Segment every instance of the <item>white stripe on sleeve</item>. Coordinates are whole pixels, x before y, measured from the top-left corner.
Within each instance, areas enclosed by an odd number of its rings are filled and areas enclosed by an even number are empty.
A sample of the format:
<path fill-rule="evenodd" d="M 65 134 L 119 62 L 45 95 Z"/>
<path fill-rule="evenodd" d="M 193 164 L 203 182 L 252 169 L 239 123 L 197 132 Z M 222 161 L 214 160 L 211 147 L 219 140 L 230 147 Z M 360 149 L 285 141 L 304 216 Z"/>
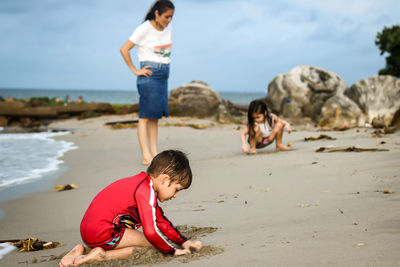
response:
<path fill-rule="evenodd" d="M 155 192 L 153 188 L 153 184 L 151 180 L 150 181 L 150 199 L 149 204 L 152 208 L 152 217 L 154 229 L 155 229 L 157 234 L 159 235 L 162 240 L 172 248 L 174 248 L 166 239 L 162 233 L 159 229 L 156 224 L 156 209 L 154 204 L 155 204 L 154 202 L 156 198 L 155 196 Z"/>

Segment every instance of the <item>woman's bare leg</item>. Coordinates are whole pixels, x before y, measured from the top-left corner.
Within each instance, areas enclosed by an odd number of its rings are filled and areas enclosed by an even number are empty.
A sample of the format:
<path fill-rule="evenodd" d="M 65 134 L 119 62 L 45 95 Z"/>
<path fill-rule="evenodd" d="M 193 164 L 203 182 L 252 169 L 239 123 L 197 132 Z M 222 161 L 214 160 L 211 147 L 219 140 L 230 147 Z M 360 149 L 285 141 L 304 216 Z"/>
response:
<path fill-rule="evenodd" d="M 148 125 L 150 119 L 144 118 L 139 118 L 138 128 L 137 131 L 139 142 L 141 148 L 143 159 L 142 165 L 150 165 L 152 158 L 153 158 L 149 149 L 148 144 L 148 133 L 147 129 Z"/>
<path fill-rule="evenodd" d="M 148 133 L 150 149 L 150 152 L 153 158 L 154 157 L 157 155 L 157 147 L 158 129 L 158 119 L 150 119 L 148 125 Z"/>

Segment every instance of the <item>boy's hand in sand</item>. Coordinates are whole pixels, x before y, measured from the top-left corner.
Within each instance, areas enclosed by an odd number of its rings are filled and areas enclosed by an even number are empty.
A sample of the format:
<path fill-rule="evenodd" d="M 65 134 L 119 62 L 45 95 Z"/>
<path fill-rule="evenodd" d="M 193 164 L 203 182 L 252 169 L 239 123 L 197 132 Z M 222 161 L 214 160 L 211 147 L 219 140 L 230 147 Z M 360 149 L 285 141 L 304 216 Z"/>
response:
<path fill-rule="evenodd" d="M 174 253 L 174 256 L 180 256 L 184 255 L 189 254 L 191 253 L 189 249 L 188 248 L 186 249 L 176 249 Z"/>
<path fill-rule="evenodd" d="M 189 249 L 187 250 L 194 249 L 196 251 L 200 251 L 202 247 L 202 243 L 200 241 L 196 241 L 188 240 L 181 246 L 185 249 Z"/>

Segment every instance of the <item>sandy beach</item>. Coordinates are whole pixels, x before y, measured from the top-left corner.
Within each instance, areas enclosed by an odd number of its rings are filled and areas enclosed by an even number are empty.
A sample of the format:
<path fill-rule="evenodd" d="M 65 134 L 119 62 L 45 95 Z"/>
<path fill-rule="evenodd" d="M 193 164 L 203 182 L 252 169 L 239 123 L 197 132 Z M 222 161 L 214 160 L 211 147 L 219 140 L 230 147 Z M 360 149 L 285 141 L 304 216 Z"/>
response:
<path fill-rule="evenodd" d="M 180 149 L 188 154 L 194 176 L 194 180 L 190 188 L 180 193 L 177 198 L 162 205 L 167 216 L 176 225 L 204 227 L 216 227 L 216 231 L 198 237 L 208 249 L 194 260 L 172 259 L 166 262 L 153 263 L 152 266 L 369 266 L 400 266 L 400 132 L 376 138 L 371 137 L 374 129 L 358 128 L 341 131 L 318 132 L 316 128 L 295 126 L 291 134 L 284 133 L 284 144 L 290 143 L 294 150 L 276 153 L 274 145 L 261 150 L 259 154 L 250 156 L 241 152 L 239 125 L 216 125 L 206 120 L 194 120 L 197 126 L 214 126 L 203 129 L 175 126 L 192 123 L 190 119 L 169 118 L 161 120 L 159 131 L 159 151 L 167 149 Z M 62 247 L 37 252 L 11 253 L 0 260 L 0 266 L 58 266 L 58 260 L 51 260 L 51 256 L 58 256 L 80 243 L 79 224 L 86 209 L 93 197 L 103 188 L 117 179 L 134 175 L 146 169 L 141 163 L 141 156 L 135 128 L 114 130 L 104 126 L 105 122 L 133 119 L 133 116 L 104 116 L 90 119 L 58 121 L 50 126 L 70 129 L 73 133 L 56 138 L 72 142 L 79 148 L 66 153 L 63 158 L 66 169 L 56 179 L 46 180 L 47 185 L 43 185 L 44 191 L 32 193 L 22 198 L 0 203 L 4 216 L 0 221 L 1 239 L 23 239 L 31 236 L 47 241 L 57 241 L 63 243 Z M 315 152 L 316 148 L 330 146 L 389 149 L 381 152 Z M 52 191 L 51 187 L 70 183 L 78 185 L 78 189 L 61 192 Z M 304 137 L 317 136 L 322 133 L 337 139 L 305 142 Z"/>

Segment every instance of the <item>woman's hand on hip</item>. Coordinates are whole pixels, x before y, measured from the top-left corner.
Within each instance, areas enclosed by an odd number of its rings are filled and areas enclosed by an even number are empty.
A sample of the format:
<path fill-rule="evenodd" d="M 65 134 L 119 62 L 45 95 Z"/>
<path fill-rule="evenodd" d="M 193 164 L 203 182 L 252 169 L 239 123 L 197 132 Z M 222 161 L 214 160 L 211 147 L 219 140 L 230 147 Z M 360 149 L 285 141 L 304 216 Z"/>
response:
<path fill-rule="evenodd" d="M 141 69 L 137 70 L 135 74 L 138 76 L 145 76 L 147 77 L 152 75 L 153 74 L 151 70 L 148 68 L 151 68 L 151 66 L 147 65 L 149 66 L 146 66 Z"/>

